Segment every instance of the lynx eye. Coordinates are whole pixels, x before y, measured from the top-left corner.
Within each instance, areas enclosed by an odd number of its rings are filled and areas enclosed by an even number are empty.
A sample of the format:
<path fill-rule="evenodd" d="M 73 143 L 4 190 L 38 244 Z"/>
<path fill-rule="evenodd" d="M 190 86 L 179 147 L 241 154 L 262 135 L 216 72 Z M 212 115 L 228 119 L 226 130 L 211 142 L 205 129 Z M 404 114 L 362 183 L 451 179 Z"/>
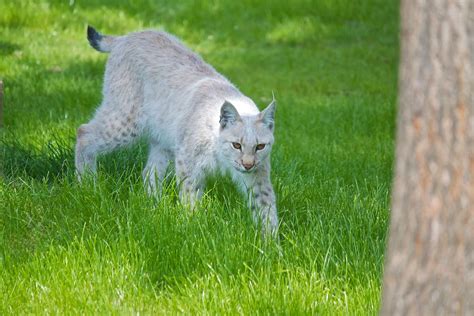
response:
<path fill-rule="evenodd" d="M 236 149 L 240 150 L 241 148 L 241 144 L 236 142 L 232 142 L 233 147 Z"/>
<path fill-rule="evenodd" d="M 264 149 L 266 145 L 264 144 L 258 144 L 256 147 L 257 152 L 259 150 L 263 150 Z"/>

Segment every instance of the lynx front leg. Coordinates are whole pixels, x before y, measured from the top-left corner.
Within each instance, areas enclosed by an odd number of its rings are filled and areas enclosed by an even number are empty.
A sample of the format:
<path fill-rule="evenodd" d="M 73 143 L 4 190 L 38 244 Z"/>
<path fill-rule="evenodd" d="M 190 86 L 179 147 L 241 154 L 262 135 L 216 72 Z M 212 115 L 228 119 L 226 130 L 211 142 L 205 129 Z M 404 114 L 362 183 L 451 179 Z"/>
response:
<path fill-rule="evenodd" d="M 188 206 L 193 210 L 202 195 L 203 189 L 202 179 L 202 175 L 196 166 L 197 165 L 185 160 L 183 157 L 178 156 L 176 160 L 176 174 L 178 182 L 180 189 L 179 195 L 181 203 Z"/>
<path fill-rule="evenodd" d="M 150 142 L 150 150 L 147 163 L 144 169 L 142 174 L 144 183 L 148 194 L 151 195 L 155 195 L 159 196 L 161 193 L 162 183 L 164 179 L 169 162 L 171 157 L 171 153 L 165 149 L 164 149 L 156 142 Z"/>
<path fill-rule="evenodd" d="M 276 235 L 278 228 L 278 220 L 276 204 L 276 200 L 273 188 L 270 181 L 269 176 L 268 179 L 258 180 L 256 181 L 254 186 L 251 191 L 249 202 L 251 208 L 253 212 L 254 221 L 261 223 L 264 235 Z"/>
<path fill-rule="evenodd" d="M 246 175 L 244 179 L 244 186 L 247 190 L 249 207 L 252 209 L 254 221 L 258 224 L 261 224 L 264 236 L 271 235 L 276 237 L 278 226 L 278 219 L 275 194 L 270 179 L 269 166 L 264 166 L 263 169 L 257 171 L 253 174 Z"/>

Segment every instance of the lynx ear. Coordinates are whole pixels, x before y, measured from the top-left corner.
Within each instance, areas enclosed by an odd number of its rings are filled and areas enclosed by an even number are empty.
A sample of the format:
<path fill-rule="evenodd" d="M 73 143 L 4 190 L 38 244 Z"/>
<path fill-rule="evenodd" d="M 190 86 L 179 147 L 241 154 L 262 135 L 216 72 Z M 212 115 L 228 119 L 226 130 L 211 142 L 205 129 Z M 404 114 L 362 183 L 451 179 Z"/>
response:
<path fill-rule="evenodd" d="M 260 115 L 261 115 L 262 122 L 270 129 L 273 130 L 274 124 L 274 115 L 276 108 L 276 100 L 273 100 L 267 107 L 267 108 L 262 111 Z"/>
<path fill-rule="evenodd" d="M 219 121 L 222 128 L 225 128 L 228 124 L 232 124 L 237 121 L 240 120 L 240 116 L 236 109 L 231 103 L 226 100 L 222 106 L 221 109 L 220 117 L 220 121 Z"/>

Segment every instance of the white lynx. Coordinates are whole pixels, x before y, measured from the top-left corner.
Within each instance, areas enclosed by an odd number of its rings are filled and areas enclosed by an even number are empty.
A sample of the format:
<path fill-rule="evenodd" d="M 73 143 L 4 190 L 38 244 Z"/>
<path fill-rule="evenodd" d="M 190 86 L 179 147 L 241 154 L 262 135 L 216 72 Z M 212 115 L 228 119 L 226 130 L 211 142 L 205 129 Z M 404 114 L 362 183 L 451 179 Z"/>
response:
<path fill-rule="evenodd" d="M 270 179 L 270 154 L 274 140 L 273 136 L 275 100 L 261 113 L 253 101 L 244 95 L 227 79 L 171 35 L 160 31 L 144 31 L 121 36 L 105 36 L 88 26 L 88 38 L 91 46 L 102 52 L 110 52 L 106 68 L 103 89 L 103 100 L 91 121 L 80 126 L 77 133 L 75 164 L 79 178 L 86 172 L 96 173 L 96 155 L 131 143 L 139 137 L 144 137 L 149 141 L 150 149 L 148 160 L 142 176 L 150 193 L 159 194 L 163 178 L 170 161 L 174 160 L 177 179 L 180 184 L 180 197 L 182 201 L 193 206 L 202 193 L 205 174 L 215 171 L 229 172 L 247 198 L 256 222 L 261 221 L 265 233 L 276 233 L 278 222 L 274 191 Z"/>

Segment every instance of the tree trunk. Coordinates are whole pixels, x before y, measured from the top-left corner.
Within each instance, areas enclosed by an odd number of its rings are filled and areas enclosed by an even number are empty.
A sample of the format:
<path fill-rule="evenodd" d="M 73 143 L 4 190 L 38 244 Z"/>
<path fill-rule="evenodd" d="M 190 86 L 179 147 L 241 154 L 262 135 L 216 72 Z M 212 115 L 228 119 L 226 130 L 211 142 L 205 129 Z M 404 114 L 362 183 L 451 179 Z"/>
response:
<path fill-rule="evenodd" d="M 401 58 L 399 84 L 399 107 L 397 133 L 396 164 L 393 194 L 390 233 L 385 270 L 383 296 L 381 314 L 386 315 L 429 315 L 474 314 L 474 76 L 474 0 L 401 0 Z"/>

